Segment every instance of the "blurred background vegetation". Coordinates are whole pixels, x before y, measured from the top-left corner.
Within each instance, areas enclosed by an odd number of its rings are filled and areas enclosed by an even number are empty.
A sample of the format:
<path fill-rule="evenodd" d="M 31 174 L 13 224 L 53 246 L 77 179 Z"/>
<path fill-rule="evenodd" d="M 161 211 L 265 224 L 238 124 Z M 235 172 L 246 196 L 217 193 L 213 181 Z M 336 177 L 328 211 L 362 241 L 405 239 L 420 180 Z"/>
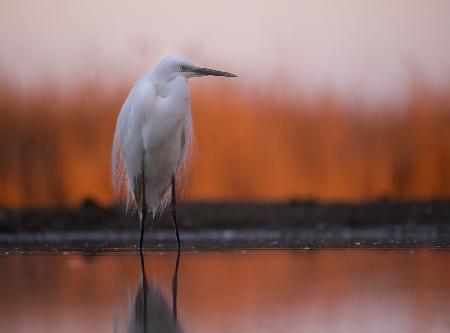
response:
<path fill-rule="evenodd" d="M 349 105 L 330 93 L 314 97 L 295 96 L 287 100 L 281 96 L 264 94 L 250 89 L 243 92 L 229 84 L 195 88 L 192 95 L 194 126 L 198 138 L 193 169 L 185 195 L 186 200 L 271 200 L 316 199 L 338 201 L 359 201 L 382 197 L 407 199 L 445 197 L 450 197 L 450 91 L 429 89 L 419 83 L 412 86 L 407 101 L 400 106 L 374 107 L 363 103 Z M 69 95 L 50 85 L 41 87 L 25 97 L 3 80 L 0 90 L 0 204 L 11 206 L 74 205 L 88 197 L 108 205 L 112 201 L 109 168 L 111 142 L 117 114 L 130 86 L 125 84 L 114 90 L 105 89 L 95 82 L 83 82 Z"/>
<path fill-rule="evenodd" d="M 425 199 L 450 197 L 450 7 L 449 1 L 389 0 L 288 1 L 215 1 L 195 0 L 175 6 L 164 0 L 126 2 L 98 0 L 93 1 L 47 0 L 36 2 L 0 0 L 0 205 L 13 207 L 75 205 L 88 197 L 108 206 L 112 201 L 109 166 L 111 143 L 117 114 L 138 75 L 169 53 L 184 53 L 197 64 L 230 71 L 240 76 L 230 83 L 208 78 L 192 81 L 193 116 L 197 142 L 194 164 L 184 198 L 188 200 L 272 201 L 287 200 L 362 201 L 376 198 Z"/>

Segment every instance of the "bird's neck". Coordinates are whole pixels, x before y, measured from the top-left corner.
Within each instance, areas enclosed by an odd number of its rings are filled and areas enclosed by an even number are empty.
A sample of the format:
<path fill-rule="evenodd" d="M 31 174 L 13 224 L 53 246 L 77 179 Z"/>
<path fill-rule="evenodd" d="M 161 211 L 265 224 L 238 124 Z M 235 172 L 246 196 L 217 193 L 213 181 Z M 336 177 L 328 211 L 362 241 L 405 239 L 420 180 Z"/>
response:
<path fill-rule="evenodd" d="M 155 76 L 153 77 L 153 82 L 155 89 L 158 94 L 162 96 L 166 96 L 170 94 L 173 90 L 174 86 L 176 85 L 176 81 L 183 78 L 179 77 L 171 78 L 167 79 L 167 78 L 162 79 Z"/>

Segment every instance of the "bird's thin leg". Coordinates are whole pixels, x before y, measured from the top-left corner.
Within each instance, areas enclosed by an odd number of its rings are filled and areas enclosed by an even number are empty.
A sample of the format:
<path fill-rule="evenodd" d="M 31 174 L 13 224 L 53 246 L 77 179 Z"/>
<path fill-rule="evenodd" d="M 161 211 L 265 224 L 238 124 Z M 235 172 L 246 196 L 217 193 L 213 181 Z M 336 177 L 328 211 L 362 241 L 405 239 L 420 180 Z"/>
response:
<path fill-rule="evenodd" d="M 176 217 L 176 198 L 175 175 L 172 176 L 171 193 L 171 213 L 174 226 L 176 234 L 177 242 L 177 246 L 178 252 L 181 248 L 181 244 L 178 229 Z"/>
<path fill-rule="evenodd" d="M 177 251 L 176 261 L 174 273 L 172 283 L 172 307 L 173 317 L 176 323 L 177 319 L 177 296 L 178 278 L 178 274 L 180 259 L 180 248 L 178 248 Z"/>
<path fill-rule="evenodd" d="M 140 252 L 142 255 L 143 251 L 143 243 L 144 229 L 145 213 L 141 213 L 141 224 L 140 241 Z"/>
<path fill-rule="evenodd" d="M 141 210 L 140 219 L 141 225 L 140 244 L 140 252 L 142 255 L 143 251 L 143 244 L 144 228 L 145 220 L 147 212 L 147 208 L 145 192 L 145 178 L 143 173 L 142 176 L 142 197 Z"/>

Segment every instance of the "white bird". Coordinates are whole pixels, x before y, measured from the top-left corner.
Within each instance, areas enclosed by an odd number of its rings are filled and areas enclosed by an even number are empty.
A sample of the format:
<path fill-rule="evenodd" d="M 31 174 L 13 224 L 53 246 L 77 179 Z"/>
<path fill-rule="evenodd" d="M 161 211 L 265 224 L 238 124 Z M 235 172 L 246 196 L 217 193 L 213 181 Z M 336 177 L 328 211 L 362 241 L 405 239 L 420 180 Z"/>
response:
<path fill-rule="evenodd" d="M 121 109 L 117 120 L 112 149 L 112 163 L 113 185 L 118 192 L 122 189 L 122 185 L 126 184 L 127 203 L 132 204 L 139 210 L 141 231 L 140 250 L 142 254 L 142 250 L 145 218 L 148 211 L 155 214 L 164 210 L 171 196 L 172 208 L 172 219 L 174 224 L 177 240 L 178 250 L 181 248 L 176 219 L 176 197 L 175 184 L 177 175 L 186 163 L 189 148 L 193 138 L 191 119 L 191 106 L 190 95 L 187 79 L 207 75 L 237 77 L 230 73 L 194 66 L 187 58 L 177 55 L 163 58 L 152 71 L 145 72 L 136 82 Z"/>

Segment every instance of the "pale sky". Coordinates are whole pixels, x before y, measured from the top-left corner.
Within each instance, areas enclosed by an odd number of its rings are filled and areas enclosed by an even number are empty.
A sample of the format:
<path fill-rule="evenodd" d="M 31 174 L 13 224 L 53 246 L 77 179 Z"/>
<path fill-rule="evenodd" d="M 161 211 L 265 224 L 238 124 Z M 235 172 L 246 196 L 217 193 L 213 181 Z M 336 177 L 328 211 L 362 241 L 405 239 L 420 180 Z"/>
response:
<path fill-rule="evenodd" d="M 361 96 L 380 101 L 400 96 L 410 79 L 412 70 L 419 71 L 435 84 L 448 84 L 450 76 L 450 0 L 313 0 L 295 1 L 279 0 L 221 1 L 201 0 L 179 1 L 155 0 L 150 1 L 77 0 L 1 0 L 0 5 L 0 71 L 12 76 L 14 80 L 26 88 L 50 77 L 64 85 L 83 76 L 102 79 L 114 83 L 133 78 L 168 53 L 185 53 L 197 64 L 235 72 L 242 84 L 269 87 L 277 83 L 276 78 L 281 77 L 306 91 L 332 90 L 343 96 Z"/>

